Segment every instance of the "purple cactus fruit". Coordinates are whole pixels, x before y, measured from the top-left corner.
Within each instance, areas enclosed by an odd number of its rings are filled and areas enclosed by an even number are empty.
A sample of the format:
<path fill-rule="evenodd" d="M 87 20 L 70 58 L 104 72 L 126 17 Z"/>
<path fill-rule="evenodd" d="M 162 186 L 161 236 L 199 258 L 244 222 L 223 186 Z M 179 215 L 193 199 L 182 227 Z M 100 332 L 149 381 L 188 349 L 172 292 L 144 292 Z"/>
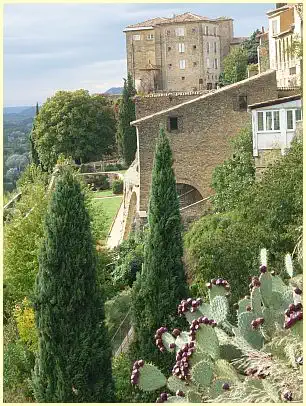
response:
<path fill-rule="evenodd" d="M 215 279 L 211 279 L 211 284 L 214 284 L 212 285 L 216 284 L 217 279 L 213 278 Z"/>
<path fill-rule="evenodd" d="M 183 391 L 179 390 L 176 391 L 176 396 L 184 397 L 185 395 Z"/>
<path fill-rule="evenodd" d="M 215 321 L 214 320 L 211 324 L 211 328 L 212 326 L 213 328 L 217 326 L 217 322 Z"/>
<path fill-rule="evenodd" d="M 295 306 L 295 310 L 298 311 L 302 310 L 303 306 L 302 303 L 297 303 Z"/>
<path fill-rule="evenodd" d="M 175 328 L 172 332 L 172 334 L 174 337 L 178 337 L 181 333 L 181 331 L 179 329 Z"/>
<path fill-rule="evenodd" d="M 267 272 L 267 268 L 266 265 L 261 265 L 259 269 L 261 273 L 266 273 Z"/>
<path fill-rule="evenodd" d="M 160 395 L 160 399 L 163 401 L 167 401 L 168 398 L 168 394 L 166 393 L 161 393 Z"/>
<path fill-rule="evenodd" d="M 303 312 L 299 311 L 296 313 L 296 319 L 299 320 L 303 320 Z"/>
<path fill-rule="evenodd" d="M 230 290 L 230 286 L 231 285 L 227 284 L 225 285 L 224 286 L 225 290 L 229 291 Z"/>
<path fill-rule="evenodd" d="M 285 391 L 283 395 L 283 398 L 288 401 L 292 401 L 293 400 L 293 396 L 291 391 Z"/>
<path fill-rule="evenodd" d="M 194 347 L 195 344 L 194 341 L 191 341 L 189 344 L 189 349 L 195 348 Z"/>
<path fill-rule="evenodd" d="M 246 306 L 246 311 L 251 311 L 252 309 L 250 305 Z"/>
<path fill-rule="evenodd" d="M 256 329 L 258 325 L 258 321 L 257 320 L 253 320 L 251 323 L 252 328 L 255 329 Z"/>
<path fill-rule="evenodd" d="M 219 278 L 217 279 L 215 284 L 217 285 L 215 286 L 222 286 L 223 284 L 223 280 Z"/>
<path fill-rule="evenodd" d="M 291 312 L 290 311 L 288 308 L 285 312 L 285 315 L 288 317 L 290 317 Z"/>
<path fill-rule="evenodd" d="M 287 329 L 288 329 L 294 325 L 296 321 L 295 318 L 291 318 L 284 323 L 284 328 Z"/>
<path fill-rule="evenodd" d="M 209 289 L 213 288 L 212 287 L 212 284 L 210 283 L 206 283 L 206 287 Z"/>
<path fill-rule="evenodd" d="M 196 301 L 198 305 L 201 305 L 203 301 L 202 298 L 197 298 Z"/>
<path fill-rule="evenodd" d="M 209 321 L 209 325 L 212 325 L 214 323 L 214 319 L 210 319 Z"/>
<path fill-rule="evenodd" d="M 144 366 L 144 362 L 141 358 L 141 360 L 138 360 L 138 365 L 139 367 L 143 367 Z"/>
<path fill-rule="evenodd" d="M 261 317 L 261 318 L 256 319 L 257 323 L 259 324 L 263 324 L 264 322 L 264 318 Z"/>
<path fill-rule="evenodd" d="M 223 390 L 229 390 L 230 389 L 230 385 L 228 383 L 224 383 L 222 387 Z"/>
<path fill-rule="evenodd" d="M 187 304 L 190 305 L 192 304 L 192 298 L 188 298 L 187 300 Z"/>
<path fill-rule="evenodd" d="M 188 345 L 186 344 L 181 348 L 183 352 L 187 352 L 188 350 Z"/>
<path fill-rule="evenodd" d="M 156 344 L 157 346 L 161 346 L 163 343 L 162 338 L 161 340 L 160 338 L 156 340 Z"/>
<path fill-rule="evenodd" d="M 295 311 L 296 309 L 295 304 L 291 303 L 293 304 L 290 304 L 288 308 L 290 311 L 291 312 Z"/>
<path fill-rule="evenodd" d="M 174 349 L 176 345 L 174 344 L 176 343 L 170 343 L 169 346 L 170 349 Z"/>
<path fill-rule="evenodd" d="M 166 351 L 165 350 L 165 347 L 163 346 L 158 349 L 162 352 Z"/>
<path fill-rule="evenodd" d="M 177 354 L 176 357 L 176 361 L 180 361 L 182 358 L 183 357 L 179 354 Z"/>
<path fill-rule="evenodd" d="M 168 331 L 169 330 L 165 327 L 162 327 L 163 331 L 161 332 L 164 333 Z"/>
<path fill-rule="evenodd" d="M 209 320 L 208 317 L 204 316 L 203 318 L 202 316 L 202 323 L 207 324 L 209 324 Z"/>
<path fill-rule="evenodd" d="M 192 307 L 197 307 L 198 305 L 196 300 L 193 300 L 191 304 Z"/>
<path fill-rule="evenodd" d="M 139 374 L 139 370 L 136 370 L 135 373 L 133 369 L 131 377 L 133 380 L 134 378 L 138 379 L 140 372 Z"/>
<path fill-rule="evenodd" d="M 296 287 L 294 290 L 295 294 L 300 295 L 302 294 L 302 290 L 300 288 Z"/>

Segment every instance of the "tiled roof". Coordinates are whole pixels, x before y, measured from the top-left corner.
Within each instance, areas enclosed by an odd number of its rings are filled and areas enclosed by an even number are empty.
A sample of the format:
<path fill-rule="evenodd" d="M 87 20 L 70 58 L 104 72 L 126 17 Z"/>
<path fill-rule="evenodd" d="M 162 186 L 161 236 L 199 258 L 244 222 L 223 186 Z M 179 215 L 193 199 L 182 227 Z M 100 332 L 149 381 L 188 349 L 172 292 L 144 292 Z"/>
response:
<path fill-rule="evenodd" d="M 150 19 L 143 22 L 130 25 L 125 28 L 130 28 L 147 27 L 153 27 L 162 22 L 165 20 L 169 20 L 167 19 L 162 17 L 158 17 L 156 18 Z"/>
<path fill-rule="evenodd" d="M 147 120 L 175 110 L 183 106 L 200 101 L 201 100 L 209 97 L 213 97 L 214 94 L 218 93 L 218 94 L 228 90 L 229 89 L 239 88 L 240 85 L 256 80 L 260 77 L 266 76 L 267 75 L 271 75 L 273 72 L 275 76 L 275 70 L 269 70 L 259 74 L 255 75 L 251 77 L 236 83 L 225 86 L 210 93 L 202 95 L 196 98 L 192 99 L 164 110 L 159 111 L 155 113 L 141 118 L 134 121 L 130 123 L 130 125 L 134 125 L 143 122 Z"/>
<path fill-rule="evenodd" d="M 256 108 L 268 106 L 275 105 L 287 102 L 301 99 L 301 95 L 293 95 L 291 96 L 269 100 L 258 103 L 253 104 L 248 106 L 249 109 L 254 109 Z"/>
<path fill-rule="evenodd" d="M 248 39 L 248 37 L 233 37 L 230 43 L 233 44 L 239 44 L 243 42 L 243 41 Z"/>
<path fill-rule="evenodd" d="M 146 21 L 130 25 L 126 27 L 127 29 L 134 28 L 149 27 L 153 27 L 157 25 L 166 24 L 178 23 L 185 22 L 190 22 L 203 21 L 212 20 L 207 17 L 187 12 L 185 13 L 174 16 L 170 18 L 159 17 L 147 20 Z"/>

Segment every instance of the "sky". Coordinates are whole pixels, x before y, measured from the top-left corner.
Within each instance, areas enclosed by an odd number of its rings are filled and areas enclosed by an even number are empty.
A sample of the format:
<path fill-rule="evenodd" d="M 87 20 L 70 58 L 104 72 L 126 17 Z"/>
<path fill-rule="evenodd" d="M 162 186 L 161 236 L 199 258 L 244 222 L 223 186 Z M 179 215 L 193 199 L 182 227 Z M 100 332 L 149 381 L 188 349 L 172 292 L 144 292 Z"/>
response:
<path fill-rule="evenodd" d="M 263 26 L 267 29 L 267 11 L 275 8 L 275 3 L 234 3 L 230 4 L 206 3 L 183 3 L 97 4 L 34 4 L 15 4 L 4 5 L 4 106 L 18 106 L 35 105 L 37 101 L 42 104 L 58 90 L 88 89 L 90 93 L 102 93 L 112 87 L 122 86 L 123 80 L 126 75 L 126 53 L 124 28 L 128 25 L 143 21 L 157 16 L 170 17 L 174 14 L 180 14 L 187 11 L 212 18 L 226 16 L 234 19 L 234 36 L 248 36 L 257 29 Z"/>

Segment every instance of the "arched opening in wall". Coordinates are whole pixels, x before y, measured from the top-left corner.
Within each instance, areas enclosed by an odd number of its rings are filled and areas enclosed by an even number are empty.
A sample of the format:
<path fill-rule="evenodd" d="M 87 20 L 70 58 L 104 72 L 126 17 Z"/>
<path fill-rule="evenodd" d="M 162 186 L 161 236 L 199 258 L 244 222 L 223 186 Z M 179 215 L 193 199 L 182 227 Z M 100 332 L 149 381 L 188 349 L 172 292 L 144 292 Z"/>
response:
<path fill-rule="evenodd" d="M 179 199 L 180 207 L 181 209 L 199 201 L 203 199 L 203 198 L 200 192 L 194 187 L 188 184 L 181 183 L 177 183 L 176 186 L 177 191 Z"/>
<path fill-rule="evenodd" d="M 131 196 L 128 208 L 128 212 L 125 224 L 124 232 L 123 237 L 124 241 L 125 240 L 127 239 L 131 231 L 133 231 L 135 227 L 135 217 L 136 213 L 137 197 L 135 192 L 133 192 Z"/>

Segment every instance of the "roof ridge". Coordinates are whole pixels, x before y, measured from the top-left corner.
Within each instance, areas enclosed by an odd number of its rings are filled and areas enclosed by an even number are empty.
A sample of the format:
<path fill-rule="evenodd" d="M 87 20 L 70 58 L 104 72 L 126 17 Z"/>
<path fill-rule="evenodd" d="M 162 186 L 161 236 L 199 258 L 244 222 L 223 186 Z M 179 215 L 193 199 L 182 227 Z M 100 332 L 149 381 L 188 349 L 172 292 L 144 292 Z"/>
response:
<path fill-rule="evenodd" d="M 193 103 L 211 96 L 217 93 L 221 93 L 224 91 L 237 87 L 242 84 L 252 81 L 259 78 L 277 71 L 270 69 L 260 74 L 255 75 L 251 77 L 235 83 L 222 87 L 211 92 L 207 94 L 202 95 L 193 99 L 189 100 L 172 107 L 157 112 L 130 122 L 130 126 L 147 120 L 148 119 L 161 115 L 168 112 L 173 111 L 185 105 L 187 105 Z"/>

